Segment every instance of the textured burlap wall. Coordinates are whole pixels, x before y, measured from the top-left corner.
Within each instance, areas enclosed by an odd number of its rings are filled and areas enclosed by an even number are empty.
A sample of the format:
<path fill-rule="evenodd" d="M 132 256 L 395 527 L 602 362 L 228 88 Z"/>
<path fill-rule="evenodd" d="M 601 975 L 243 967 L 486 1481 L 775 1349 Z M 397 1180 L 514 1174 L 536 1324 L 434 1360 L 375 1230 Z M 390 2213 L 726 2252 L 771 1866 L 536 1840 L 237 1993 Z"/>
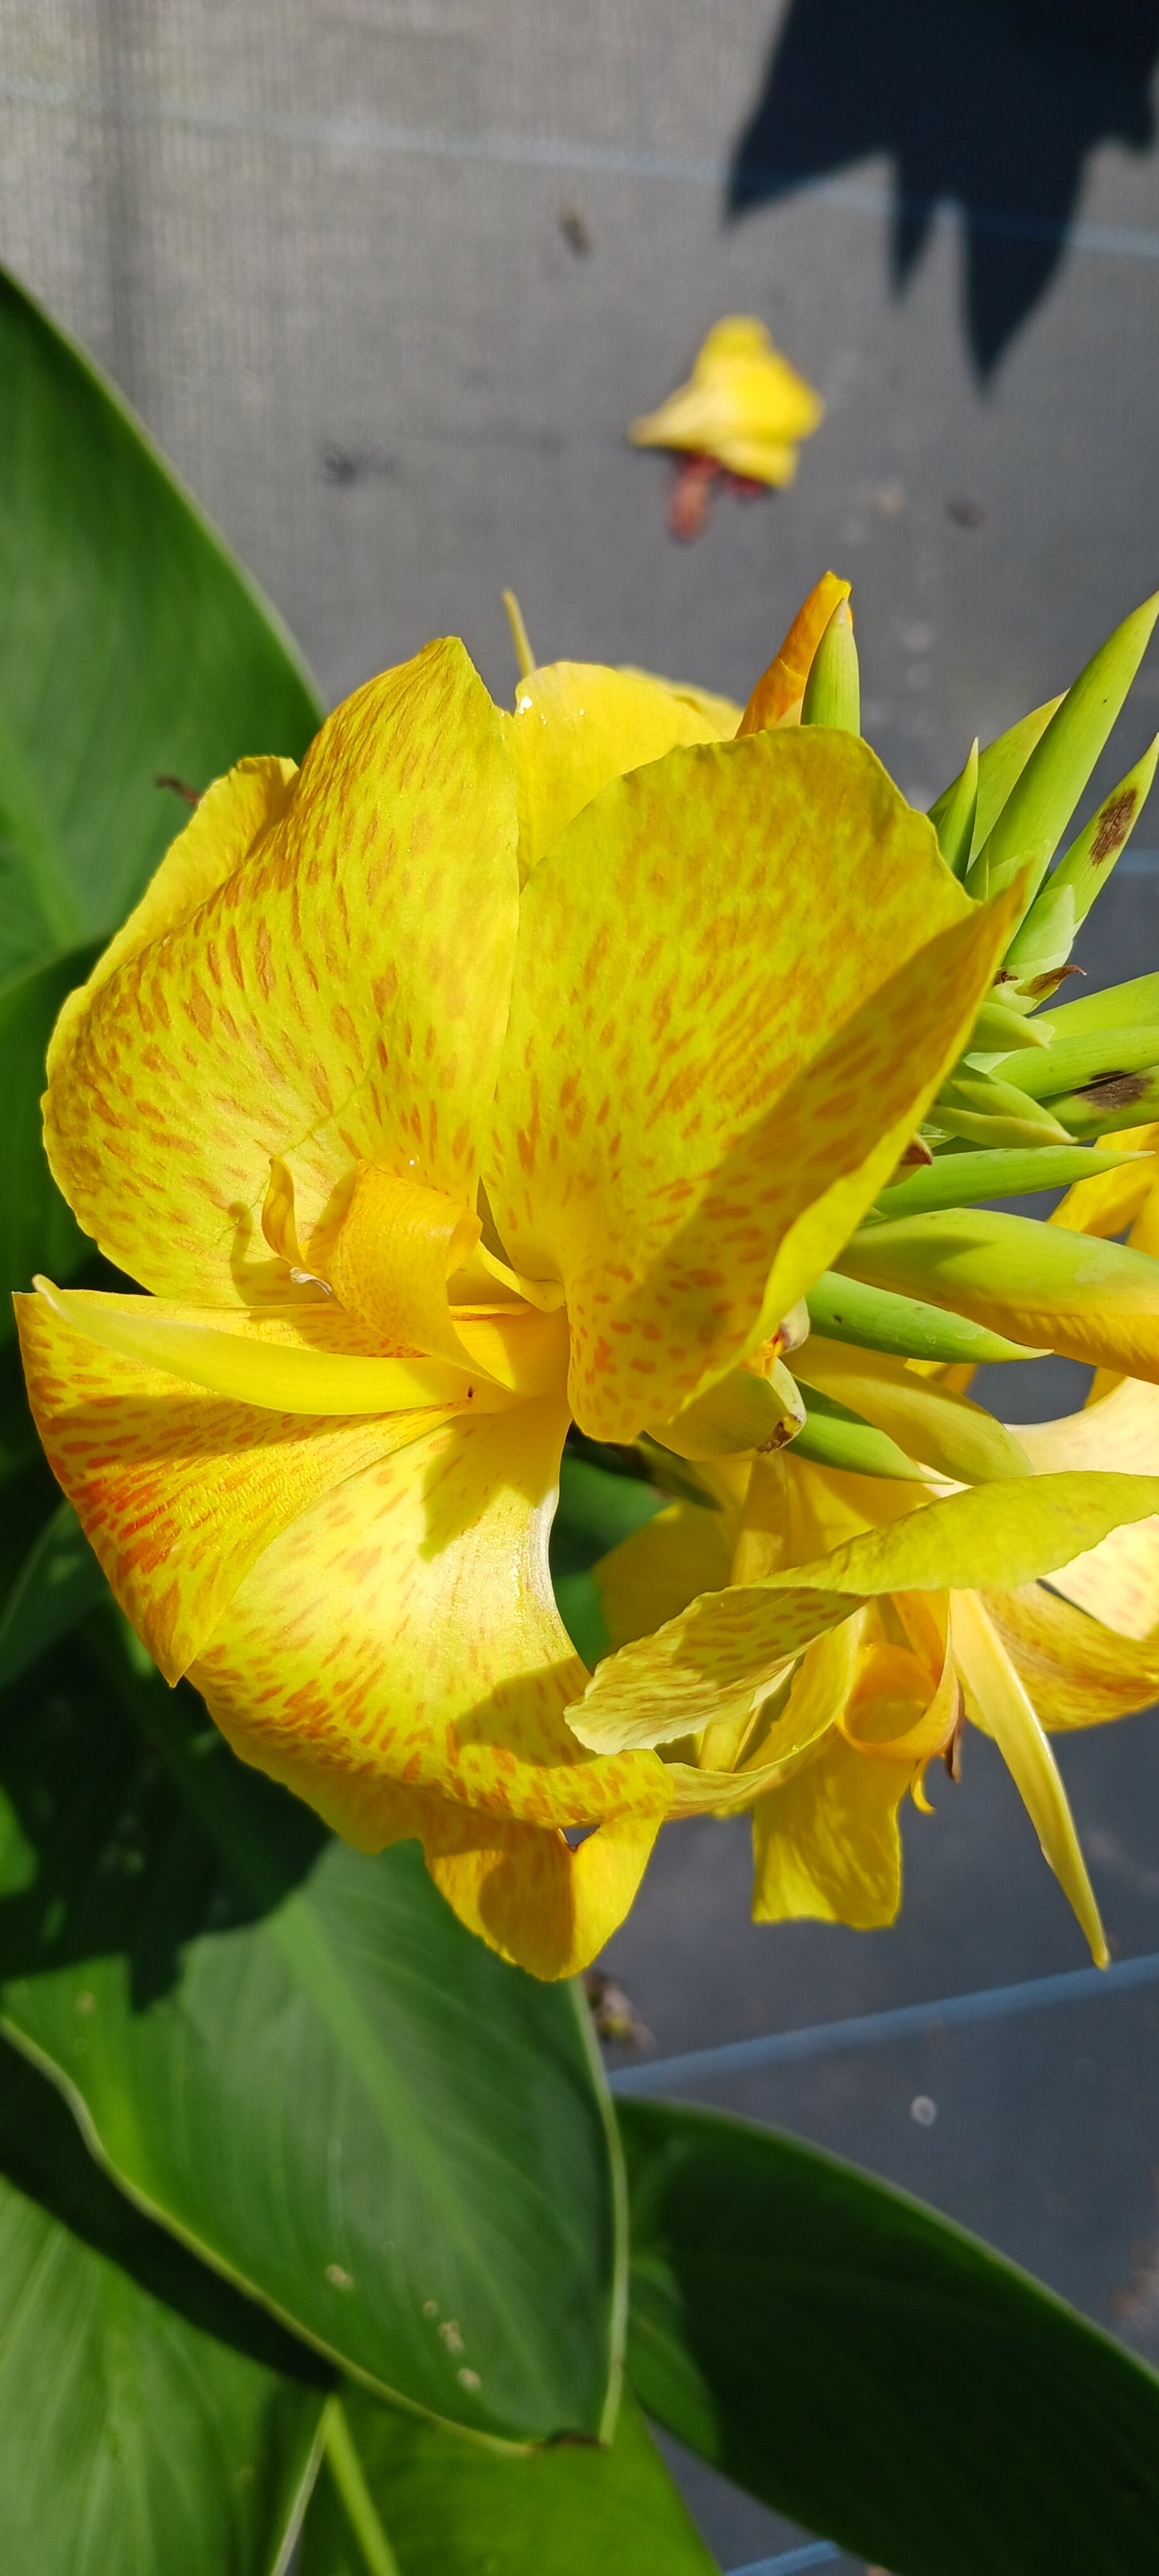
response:
<path fill-rule="evenodd" d="M 7 0 L 0 16 L 0 252 L 109 367 L 278 601 L 332 695 L 446 626 L 463 630 L 497 688 L 509 677 L 499 586 L 519 588 L 537 649 L 637 660 L 744 692 L 808 581 L 829 560 L 855 577 L 869 726 L 910 792 L 935 792 L 976 724 L 995 726 L 1062 681 L 1108 623 L 1156 578 L 1154 387 L 1159 260 L 1159 174 L 1145 143 L 1153 0 L 1059 0 L 1045 25 L 1040 0 L 670 0 Z M 623 445 L 623 422 L 675 382 L 711 319 L 736 308 L 756 310 L 827 397 L 828 418 L 784 501 L 720 509 L 703 543 L 681 553 L 662 526 L 665 467 Z M 965 256 L 963 230 L 954 195 L 982 208 Z M 729 163 L 747 132 L 746 166 L 729 191 Z"/>

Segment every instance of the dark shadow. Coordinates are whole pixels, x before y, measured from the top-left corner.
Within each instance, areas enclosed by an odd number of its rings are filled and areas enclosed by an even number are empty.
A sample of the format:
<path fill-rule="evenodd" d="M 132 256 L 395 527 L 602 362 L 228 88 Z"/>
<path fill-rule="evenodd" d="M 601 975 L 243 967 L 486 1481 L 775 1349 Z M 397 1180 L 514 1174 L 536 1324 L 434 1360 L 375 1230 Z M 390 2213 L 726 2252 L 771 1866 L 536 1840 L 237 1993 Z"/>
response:
<path fill-rule="evenodd" d="M 1050 282 L 1064 254 L 1089 151 L 1110 140 L 1146 150 L 1155 132 L 1150 82 L 1159 53 L 1159 0 L 871 0 L 790 0 L 757 106 L 735 149 L 728 186 L 728 210 L 734 217 L 875 156 L 890 155 L 894 171 L 891 277 L 895 295 L 903 291 L 927 245 L 939 205 L 957 205 L 963 225 L 965 328 L 978 374 L 988 376 Z"/>
<path fill-rule="evenodd" d="M 5 1694 L 0 1729 L 0 1810 L 7 1809 L 1 1841 L 9 1892 L 0 1897 L 0 1978 L 35 1978 L 113 1957 L 124 1958 L 132 2010 L 141 2012 L 176 1986 L 189 1943 L 261 1920 L 307 1880 L 331 1837 L 313 1811 L 233 1756 L 191 1689 L 142 1680 L 130 1671 L 111 1610 L 101 1612 Z"/>

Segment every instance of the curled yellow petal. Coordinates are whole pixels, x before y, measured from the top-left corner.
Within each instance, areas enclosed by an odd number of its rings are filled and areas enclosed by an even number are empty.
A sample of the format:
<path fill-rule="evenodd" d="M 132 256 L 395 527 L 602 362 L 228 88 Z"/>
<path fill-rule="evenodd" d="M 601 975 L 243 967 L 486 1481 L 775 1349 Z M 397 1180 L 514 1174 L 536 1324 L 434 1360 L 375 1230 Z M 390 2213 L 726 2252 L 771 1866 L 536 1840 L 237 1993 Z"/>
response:
<path fill-rule="evenodd" d="M 328 1336 L 341 1334 L 341 1321 L 328 1309 L 293 1308 L 291 1316 L 207 1314 L 156 1299 L 57 1289 L 38 1278 L 36 1290 L 60 1321 L 108 1350 L 240 1404 L 287 1414 L 337 1417 L 435 1407 L 494 1412 L 512 1404 L 511 1392 L 467 1367 L 433 1359 L 373 1357 L 327 1345 Z"/>
<path fill-rule="evenodd" d="M 1034 1825 L 1043 1853 L 1066 1893 L 1098 1965 L 1108 1965 L 1109 1953 L 1066 1794 L 1048 1741 L 1024 1685 L 980 1600 L 972 1593 L 955 1593 L 950 1604 L 955 1656 L 966 1689 L 968 1714 L 996 1741 Z"/>

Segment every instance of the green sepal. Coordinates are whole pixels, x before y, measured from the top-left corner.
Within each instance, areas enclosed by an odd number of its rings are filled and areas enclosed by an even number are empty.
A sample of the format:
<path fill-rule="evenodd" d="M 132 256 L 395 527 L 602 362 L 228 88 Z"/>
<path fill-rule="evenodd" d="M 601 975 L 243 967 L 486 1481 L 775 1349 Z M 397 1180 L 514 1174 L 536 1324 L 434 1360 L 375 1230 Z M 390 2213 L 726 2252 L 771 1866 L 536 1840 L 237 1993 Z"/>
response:
<path fill-rule="evenodd" d="M 1056 844 L 1088 780 L 1128 694 L 1159 612 L 1159 593 L 1131 613 L 1099 649 L 1072 684 L 1029 757 L 989 835 L 972 864 L 966 882 L 970 894 L 982 900 L 1000 893 L 1029 865 L 1028 902 L 1037 892 Z"/>
<path fill-rule="evenodd" d="M 820 640 L 806 683 L 801 715 L 802 724 L 822 725 L 856 734 L 860 734 L 860 688 L 858 655 L 848 603 L 843 599 L 838 602 Z"/>
<path fill-rule="evenodd" d="M 964 767 L 950 789 L 937 818 L 931 810 L 942 856 L 954 875 L 960 879 L 964 877 L 971 857 L 978 808 L 979 744 L 976 736 Z"/>
<path fill-rule="evenodd" d="M 1134 1159 L 1129 1153 L 1098 1152 L 1079 1145 L 1029 1149 L 947 1153 L 880 1192 L 874 1213 L 888 1219 L 1057 1188 L 1066 1188 Z"/>
<path fill-rule="evenodd" d="M 977 1296 L 1010 1307 L 1043 1305 L 1059 1314 L 1086 1305 L 1097 1313 L 1102 1296 L 1132 1290 L 1159 1303 L 1159 1262 L 1138 1250 L 1002 1211 L 972 1207 L 865 1227 L 853 1236 L 840 1257 L 850 1274 L 902 1294 L 926 1291 L 936 1300 L 944 1293 L 947 1307 Z M 1065 1352 L 1068 1344 L 1061 1336 L 1051 1346 Z"/>
<path fill-rule="evenodd" d="M 805 1422 L 792 1443 L 792 1453 L 815 1464 L 856 1474 L 921 1482 L 922 1470 L 892 1439 L 863 1416 L 810 1386 L 807 1390 Z"/>
<path fill-rule="evenodd" d="M 823 1274 L 808 1293 L 807 1302 L 812 1330 L 822 1336 L 904 1358 L 916 1358 L 944 1364 L 977 1364 L 1024 1359 L 1042 1354 L 944 1309 L 831 1270 Z M 874 1229 L 867 1226 L 855 1240 L 864 1241 Z"/>

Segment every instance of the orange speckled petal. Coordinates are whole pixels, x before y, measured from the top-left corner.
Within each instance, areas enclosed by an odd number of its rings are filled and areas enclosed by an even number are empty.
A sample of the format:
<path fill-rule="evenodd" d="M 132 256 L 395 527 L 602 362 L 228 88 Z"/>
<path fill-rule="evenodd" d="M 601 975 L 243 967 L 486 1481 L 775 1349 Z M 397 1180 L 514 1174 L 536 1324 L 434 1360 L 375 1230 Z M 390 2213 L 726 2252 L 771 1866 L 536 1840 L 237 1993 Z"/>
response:
<path fill-rule="evenodd" d="M 538 667 L 520 682 L 508 737 L 515 765 L 520 815 L 520 873 L 524 880 L 574 817 L 607 783 L 681 745 L 727 739 L 735 730 L 735 715 L 730 707 L 723 722 L 718 708 L 646 675 L 598 665 L 565 662 Z"/>
<path fill-rule="evenodd" d="M 311 747 L 281 818 L 189 917 L 97 979 L 63 1018 L 51 1052 L 45 1131 L 54 1172 L 80 1221 L 114 1260 L 158 1294 L 233 1304 L 269 1289 L 232 1273 L 259 1221 L 275 1155 L 293 1174 L 300 1226 L 308 1234 L 354 1161 L 371 1159 L 473 1205 L 479 1129 L 485 1130 L 507 1007 L 518 899 L 514 781 L 498 714 L 459 644 L 440 643 L 361 689 L 328 719 Z"/>
<path fill-rule="evenodd" d="M 1148 1640 L 1115 1633 L 1042 1585 L 983 1595 L 986 1611 L 1047 1730 L 1072 1729 L 1113 1720 L 1150 1706 L 1159 1694 L 1159 1636 Z M 1159 1537 L 1153 1524 L 1142 1524 L 1150 1533 L 1151 1550 L 1159 1577 Z"/>
<path fill-rule="evenodd" d="M 572 1331 L 571 1403 L 579 1424 L 596 1438 L 626 1440 L 671 1414 L 741 1355 L 770 1297 L 778 1320 L 838 1251 L 879 1188 L 961 1044 L 1003 945 L 1008 917 L 971 908 L 940 859 L 931 826 L 904 803 L 867 746 L 849 735 L 811 727 L 679 751 L 605 790 L 572 825 L 526 886 L 487 1191 L 510 1258 L 527 1275 L 563 1277 Z"/>
<path fill-rule="evenodd" d="M 895 1919 L 901 1896 L 901 1846 L 896 1811 L 914 1773 L 911 1761 L 866 1760 L 843 1737 L 833 1736 L 807 1768 L 756 1803 L 753 1812 L 754 1874 L 753 1918 L 758 1921 L 812 1918 L 868 1929 L 886 1925 Z"/>
<path fill-rule="evenodd" d="M 370 1850 L 390 1839 L 390 1795 L 397 1785 L 435 1792 L 494 1816 L 553 1826 L 664 1813 L 671 1800 L 662 1765 L 651 1753 L 593 1761 L 579 1748 L 562 1715 L 587 1678 L 556 1613 L 547 1570 L 547 1542 L 567 1417 L 560 1404 L 541 1401 L 480 1422 L 449 1426 L 343 1484 L 300 1518 L 260 1557 L 190 1674 L 237 1752 L 296 1790 L 351 1842 Z"/>
<path fill-rule="evenodd" d="M 803 604 L 773 660 L 757 682 L 747 703 L 738 730 L 741 735 L 798 721 L 811 666 L 820 640 L 838 603 L 851 597 L 851 584 L 827 570 Z"/>
<path fill-rule="evenodd" d="M 452 1812 L 440 1801 L 448 1818 L 424 1843 L 428 1870 L 459 1918 L 504 1957 L 542 1979 L 557 1979 L 578 1973 L 590 1963 L 631 1909 L 662 1821 L 657 1815 L 608 1821 L 572 1851 L 560 1832 L 459 1809 Z"/>
<path fill-rule="evenodd" d="M 107 1350 L 73 1329 L 39 1296 L 16 1299 L 19 1330 L 34 1417 L 53 1472 L 73 1503 L 115 1595 L 169 1681 L 179 1678 L 209 1635 L 245 1574 L 270 1542 L 328 1489 L 443 1418 L 430 1410 L 387 1419 L 314 1420 L 237 1404 L 193 1388 L 168 1374 Z"/>

